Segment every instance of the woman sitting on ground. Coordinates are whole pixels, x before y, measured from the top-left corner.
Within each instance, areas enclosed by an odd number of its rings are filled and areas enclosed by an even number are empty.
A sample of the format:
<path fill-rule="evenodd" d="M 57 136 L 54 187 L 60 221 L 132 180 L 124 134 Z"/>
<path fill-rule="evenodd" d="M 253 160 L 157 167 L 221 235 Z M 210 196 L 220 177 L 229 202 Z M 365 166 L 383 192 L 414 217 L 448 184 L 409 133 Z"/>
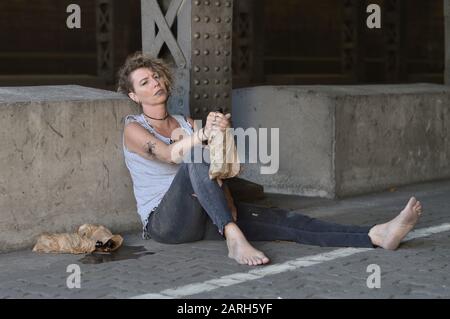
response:
<path fill-rule="evenodd" d="M 422 210 L 421 203 L 412 196 L 406 206 L 395 218 L 386 223 L 368 226 L 341 225 L 323 221 L 300 214 L 281 209 L 266 208 L 244 203 L 234 203 L 226 183 L 209 179 L 209 161 L 194 163 L 186 156 L 196 147 L 201 147 L 213 130 L 225 130 L 230 127 L 230 117 L 217 112 L 208 113 L 205 128 L 198 128 L 190 117 L 168 114 L 167 102 L 172 86 L 172 76 L 167 66 L 163 61 L 146 56 L 138 52 L 128 58 L 119 73 L 119 90 L 125 94 L 140 106 L 142 113 L 125 117 L 123 145 L 126 164 L 131 174 L 138 212 L 143 224 L 143 232 L 146 239 L 150 237 L 159 242 L 171 244 L 184 243 L 207 239 L 225 239 L 228 247 L 229 257 L 235 259 L 239 264 L 258 265 L 269 263 L 269 259 L 264 253 L 254 248 L 248 241 L 262 241 L 286 240 L 304 244 L 337 247 L 380 247 L 392 250 L 397 249 L 401 241 L 413 228 L 417 222 Z M 211 226 L 216 230 L 210 233 Z"/>

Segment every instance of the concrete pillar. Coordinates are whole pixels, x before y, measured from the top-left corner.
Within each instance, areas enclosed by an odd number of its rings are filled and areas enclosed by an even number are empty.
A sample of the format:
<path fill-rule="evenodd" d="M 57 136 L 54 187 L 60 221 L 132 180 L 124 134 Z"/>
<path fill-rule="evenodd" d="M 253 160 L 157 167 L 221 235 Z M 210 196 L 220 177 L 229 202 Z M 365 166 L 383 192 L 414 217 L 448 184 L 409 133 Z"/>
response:
<path fill-rule="evenodd" d="M 450 83 L 450 0 L 444 0 L 444 4 L 445 26 L 445 69 L 444 80 L 445 84 L 449 85 Z"/>
<path fill-rule="evenodd" d="M 231 91 L 232 87 L 231 56 L 232 20 L 233 0 L 202 1 L 160 0 L 141 0 L 142 31 L 143 51 L 156 57 L 160 57 L 173 63 L 176 82 L 171 99 L 169 101 L 169 112 L 180 113 L 198 118 L 205 118 L 209 112 L 220 108 L 227 112 L 231 112 Z"/>

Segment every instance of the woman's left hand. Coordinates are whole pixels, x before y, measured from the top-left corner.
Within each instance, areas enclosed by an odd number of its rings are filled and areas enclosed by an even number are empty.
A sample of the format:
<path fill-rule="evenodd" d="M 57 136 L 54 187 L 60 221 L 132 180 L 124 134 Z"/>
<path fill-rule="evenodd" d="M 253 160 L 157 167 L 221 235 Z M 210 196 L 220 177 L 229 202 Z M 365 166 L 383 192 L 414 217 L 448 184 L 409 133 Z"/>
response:
<path fill-rule="evenodd" d="M 228 128 L 230 128 L 230 123 L 231 113 L 223 114 L 219 112 L 210 112 L 207 117 L 205 126 L 204 130 L 206 135 L 209 136 L 211 131 L 213 130 L 217 130 L 224 131 Z"/>

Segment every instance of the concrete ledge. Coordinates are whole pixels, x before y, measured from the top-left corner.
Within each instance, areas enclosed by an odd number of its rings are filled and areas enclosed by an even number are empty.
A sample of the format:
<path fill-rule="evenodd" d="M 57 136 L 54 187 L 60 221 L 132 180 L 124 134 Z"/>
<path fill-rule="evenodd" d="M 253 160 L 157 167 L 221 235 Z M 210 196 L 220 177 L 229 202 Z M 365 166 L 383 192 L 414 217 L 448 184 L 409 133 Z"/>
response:
<path fill-rule="evenodd" d="M 67 86 L 14 87 L 0 88 L 0 138 L 2 145 L 0 152 L 0 251 L 29 247 L 35 243 L 36 236 L 44 232 L 72 232 L 81 223 L 101 223 L 116 232 L 140 229 L 140 223 L 136 211 L 131 180 L 123 160 L 122 145 L 123 115 L 137 112 L 134 105 L 121 95 L 113 92 L 71 85 Z"/>
<path fill-rule="evenodd" d="M 269 128 L 276 127 L 280 128 L 280 169 L 276 175 L 260 175 L 261 164 L 247 164 L 241 177 L 263 185 L 267 192 L 327 197 L 341 197 L 383 190 L 390 187 L 419 182 L 450 178 L 450 87 L 431 84 L 413 84 L 407 85 L 316 86 L 267 86 L 239 89 L 233 91 L 233 123 L 235 127 L 264 127 Z"/>

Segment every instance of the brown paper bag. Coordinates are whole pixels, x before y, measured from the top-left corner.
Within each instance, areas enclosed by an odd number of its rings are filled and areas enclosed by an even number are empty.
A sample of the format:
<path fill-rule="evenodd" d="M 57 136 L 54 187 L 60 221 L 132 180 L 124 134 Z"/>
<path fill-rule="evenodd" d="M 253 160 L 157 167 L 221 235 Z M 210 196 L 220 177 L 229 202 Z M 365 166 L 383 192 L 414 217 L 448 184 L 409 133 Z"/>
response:
<path fill-rule="evenodd" d="M 208 143 L 210 151 L 210 162 L 209 175 L 210 179 L 218 178 L 223 179 L 235 177 L 240 173 L 240 162 L 236 148 L 233 135 L 230 128 L 223 132 L 217 130 L 213 130 L 209 138 Z"/>
<path fill-rule="evenodd" d="M 90 253 L 96 251 L 100 251 L 107 252 L 116 250 L 123 244 L 123 238 L 119 235 L 113 235 L 106 227 L 99 225 L 85 224 L 80 226 L 77 233 L 71 234 L 66 233 L 58 234 L 44 234 L 39 237 L 36 244 L 33 249 L 34 252 L 49 253 L 68 253 L 77 254 Z"/>
<path fill-rule="evenodd" d="M 97 251 L 113 251 L 117 249 L 121 246 L 123 242 L 123 238 L 119 235 L 113 235 L 110 230 L 105 227 L 101 225 L 84 224 L 78 228 L 78 233 L 81 237 L 93 239 L 97 243 L 101 243 L 104 245 L 97 245 Z"/>
<path fill-rule="evenodd" d="M 44 234 L 39 237 L 36 244 L 33 249 L 34 252 L 47 253 L 65 253 L 80 254 L 89 253 L 93 252 L 96 248 L 96 242 L 88 238 L 81 237 L 79 234 L 73 234 L 63 233 L 61 234 Z"/>

